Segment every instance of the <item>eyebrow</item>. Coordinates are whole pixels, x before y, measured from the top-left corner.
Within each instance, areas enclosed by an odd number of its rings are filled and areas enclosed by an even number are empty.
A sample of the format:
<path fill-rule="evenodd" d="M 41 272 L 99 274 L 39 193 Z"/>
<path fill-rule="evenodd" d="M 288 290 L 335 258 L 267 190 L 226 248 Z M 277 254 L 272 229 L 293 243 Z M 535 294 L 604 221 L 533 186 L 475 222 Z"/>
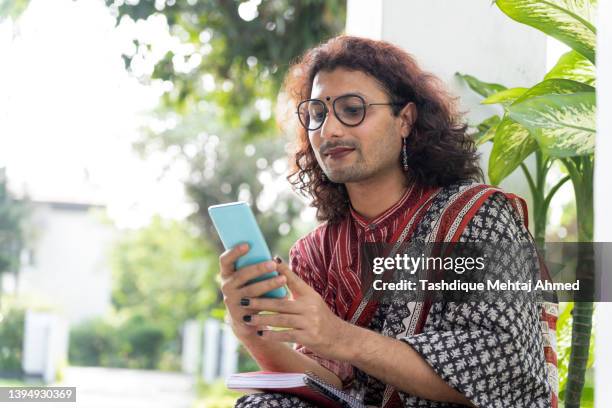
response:
<path fill-rule="evenodd" d="M 358 91 L 351 91 L 338 95 L 334 95 L 328 96 L 332 99 L 338 98 L 343 96 L 352 95 L 356 95 L 360 96 L 365 99 L 368 98 L 366 95 Z M 316 98 L 311 98 L 314 99 L 325 99 L 328 97 L 323 97 L 323 98 L 320 96 Z"/>

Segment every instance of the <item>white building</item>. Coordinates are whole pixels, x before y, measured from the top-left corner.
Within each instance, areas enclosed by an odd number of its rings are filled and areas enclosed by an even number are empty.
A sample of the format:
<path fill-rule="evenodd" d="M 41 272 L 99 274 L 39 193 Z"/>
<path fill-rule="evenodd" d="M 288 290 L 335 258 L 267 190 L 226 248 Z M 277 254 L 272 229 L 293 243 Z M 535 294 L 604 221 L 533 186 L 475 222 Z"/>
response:
<path fill-rule="evenodd" d="M 104 220 L 104 207 L 98 205 L 61 202 L 36 201 L 32 202 L 33 211 L 30 219 L 34 237 L 26 256 L 14 287 L 20 297 L 28 299 L 29 303 L 43 309 L 49 307 L 72 324 L 91 317 L 101 316 L 107 312 L 110 306 L 111 288 L 111 272 L 108 260 L 108 253 L 114 234 L 113 226 Z"/>

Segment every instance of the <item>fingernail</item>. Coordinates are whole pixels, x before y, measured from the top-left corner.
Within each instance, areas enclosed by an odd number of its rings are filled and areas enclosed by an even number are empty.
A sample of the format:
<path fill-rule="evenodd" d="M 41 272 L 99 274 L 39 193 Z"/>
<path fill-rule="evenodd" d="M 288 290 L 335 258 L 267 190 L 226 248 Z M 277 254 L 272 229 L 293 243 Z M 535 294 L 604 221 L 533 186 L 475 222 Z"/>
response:
<path fill-rule="evenodd" d="M 277 255 L 274 256 L 274 261 L 279 264 L 282 263 L 282 259 Z"/>
<path fill-rule="evenodd" d="M 240 303 L 241 306 L 248 306 L 250 303 L 250 299 L 246 298 L 241 298 Z"/>
<path fill-rule="evenodd" d="M 245 315 L 244 314 L 243 319 L 245 322 L 250 322 L 251 320 L 251 315 Z"/>
<path fill-rule="evenodd" d="M 242 251 L 246 251 L 248 248 L 248 244 L 244 243 L 245 244 L 241 244 L 240 248 Z"/>
<path fill-rule="evenodd" d="M 266 261 L 265 267 L 267 270 L 272 271 L 276 269 L 276 263 L 272 262 L 273 261 L 268 261 L 267 263 Z"/>
<path fill-rule="evenodd" d="M 258 330 L 257 333 L 257 335 L 261 337 L 262 335 L 263 337 L 263 332 L 262 330 Z"/>

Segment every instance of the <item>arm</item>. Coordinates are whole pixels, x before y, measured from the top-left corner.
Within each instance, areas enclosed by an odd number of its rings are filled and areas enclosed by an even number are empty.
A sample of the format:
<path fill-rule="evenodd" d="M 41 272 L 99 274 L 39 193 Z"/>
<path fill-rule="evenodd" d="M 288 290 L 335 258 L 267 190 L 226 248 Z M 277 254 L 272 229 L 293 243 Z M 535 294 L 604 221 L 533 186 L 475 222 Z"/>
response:
<path fill-rule="evenodd" d="M 457 403 L 471 406 L 470 401 L 456 390 L 450 387 L 412 347 L 402 341 L 387 337 L 367 329 L 346 323 L 343 327 L 344 337 L 347 343 L 342 347 L 347 353 L 339 357 L 349 360 L 356 367 L 387 384 L 392 385 L 397 389 L 419 397 L 431 400 Z"/>

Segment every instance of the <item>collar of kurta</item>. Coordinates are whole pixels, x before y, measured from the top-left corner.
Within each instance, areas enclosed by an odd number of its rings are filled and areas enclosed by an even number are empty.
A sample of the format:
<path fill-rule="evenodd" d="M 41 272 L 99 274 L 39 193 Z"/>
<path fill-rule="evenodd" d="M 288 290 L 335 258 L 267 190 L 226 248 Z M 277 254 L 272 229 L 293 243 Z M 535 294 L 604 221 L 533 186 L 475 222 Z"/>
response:
<path fill-rule="evenodd" d="M 404 215 L 409 207 L 412 200 L 416 194 L 418 194 L 420 189 L 413 183 L 406 190 L 399 200 L 389 208 L 379 215 L 369 220 L 361 215 L 350 205 L 350 216 L 351 220 L 357 228 L 359 232 L 370 232 L 379 231 L 384 228 L 386 228 L 403 215 Z M 385 237 L 379 237 L 384 240 Z"/>
<path fill-rule="evenodd" d="M 405 224 L 405 220 L 412 207 L 417 208 L 423 193 L 424 189 L 416 185 L 411 185 L 398 201 L 382 213 L 373 219 L 366 219 L 351 208 L 349 217 L 346 217 L 344 221 L 331 227 L 328 231 L 334 246 L 327 272 L 327 287 L 325 291 L 327 303 L 334 303 L 339 316 L 344 317 L 353 301 L 358 300 L 361 295 L 360 263 L 361 259 L 360 248 L 361 244 L 366 242 L 379 243 L 389 242 L 400 227 Z"/>

